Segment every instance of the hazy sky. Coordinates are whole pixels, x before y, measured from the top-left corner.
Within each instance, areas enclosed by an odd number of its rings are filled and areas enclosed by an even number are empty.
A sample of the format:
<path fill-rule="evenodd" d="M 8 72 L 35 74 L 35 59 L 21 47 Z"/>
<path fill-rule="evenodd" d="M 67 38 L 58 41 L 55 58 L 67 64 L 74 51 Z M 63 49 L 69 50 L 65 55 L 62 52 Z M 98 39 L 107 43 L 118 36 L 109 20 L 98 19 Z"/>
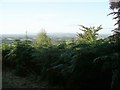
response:
<path fill-rule="evenodd" d="M 113 16 L 106 16 L 111 12 L 112 12 L 109 8 L 109 0 L 108 1 L 102 0 L 91 0 L 91 2 L 87 0 L 44 0 L 4 0 L 0 1 L 0 13 L 1 11 L 0 18 L 0 29 L 3 35 L 4 34 L 14 34 L 25 33 L 26 29 L 28 32 L 29 33 L 38 33 L 43 27 L 48 33 L 51 32 L 70 32 L 75 33 L 80 31 L 78 25 L 93 26 L 97 26 L 102 25 L 103 29 L 104 28 L 100 33 L 111 33 L 111 31 L 114 27 L 115 20 L 112 20 Z"/>

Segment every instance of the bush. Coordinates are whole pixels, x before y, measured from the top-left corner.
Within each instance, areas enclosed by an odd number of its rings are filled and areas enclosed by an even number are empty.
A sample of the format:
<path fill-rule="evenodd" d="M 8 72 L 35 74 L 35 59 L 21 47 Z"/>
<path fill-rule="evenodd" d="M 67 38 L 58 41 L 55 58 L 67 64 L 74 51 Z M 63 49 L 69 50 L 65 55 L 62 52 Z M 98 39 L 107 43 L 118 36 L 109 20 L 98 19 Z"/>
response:
<path fill-rule="evenodd" d="M 11 62 L 12 59 L 9 59 L 10 53 L 11 52 L 13 52 L 15 47 L 14 44 L 4 44 L 3 42 L 2 47 L 2 62 L 3 70 L 5 66 L 8 66 L 12 68 L 13 66 Z M 10 54 L 13 56 L 14 56 L 14 54 Z"/>
<path fill-rule="evenodd" d="M 76 43 L 72 44 L 62 43 L 58 45 L 53 45 L 45 47 L 35 47 L 32 45 L 26 42 L 22 42 L 18 41 L 11 47 L 5 46 L 3 49 L 3 59 L 4 57 L 3 64 L 5 65 L 14 68 L 16 74 L 20 76 L 25 76 L 31 74 L 33 74 L 39 76 L 41 80 L 47 80 L 51 86 L 58 86 L 75 88 L 79 87 L 80 88 L 109 88 L 107 89 L 114 88 L 119 88 L 120 80 L 120 46 L 119 42 L 114 42 L 108 38 L 107 38 L 103 40 L 97 40 L 96 43 L 89 43 L 91 44 L 85 43 L 80 44 Z"/>

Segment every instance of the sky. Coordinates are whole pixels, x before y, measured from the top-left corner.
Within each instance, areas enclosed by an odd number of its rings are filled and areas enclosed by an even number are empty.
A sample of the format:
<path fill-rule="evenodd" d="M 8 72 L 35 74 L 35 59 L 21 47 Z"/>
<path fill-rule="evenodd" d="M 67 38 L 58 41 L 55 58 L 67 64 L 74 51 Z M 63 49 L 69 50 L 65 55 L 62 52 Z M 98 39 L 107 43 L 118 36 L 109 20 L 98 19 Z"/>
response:
<path fill-rule="evenodd" d="M 114 29 L 115 20 L 112 20 L 113 16 L 106 16 L 113 11 L 109 9 L 109 0 L 65 0 L 0 0 L 0 33 L 3 34 L 24 34 L 26 31 L 27 29 L 28 33 L 37 33 L 41 31 L 41 29 L 45 29 L 48 33 L 72 33 L 80 32 L 79 28 L 81 27 L 79 25 L 89 26 L 87 27 L 93 26 L 98 27 L 96 26 L 102 25 L 103 29 L 98 33 L 106 34 L 110 34 L 112 32 L 110 31 Z"/>

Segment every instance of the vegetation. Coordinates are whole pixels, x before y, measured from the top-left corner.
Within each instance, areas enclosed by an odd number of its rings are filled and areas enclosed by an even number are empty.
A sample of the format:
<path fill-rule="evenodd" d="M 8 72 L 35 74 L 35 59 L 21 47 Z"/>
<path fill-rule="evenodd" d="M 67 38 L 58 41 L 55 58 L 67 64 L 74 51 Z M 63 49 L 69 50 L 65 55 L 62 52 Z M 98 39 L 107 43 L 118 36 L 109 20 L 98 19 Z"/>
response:
<path fill-rule="evenodd" d="M 37 47 L 30 43 L 26 43 L 26 41 L 17 41 L 11 45 L 5 44 L 3 44 L 2 53 L 3 66 L 3 70 L 7 67 L 8 67 L 12 70 L 15 75 L 22 77 L 26 77 L 30 75 L 32 75 L 35 77 L 40 77 L 39 80 L 47 80 L 50 86 L 55 86 L 71 88 L 87 88 L 85 87 L 92 88 L 119 88 L 120 80 L 117 78 L 119 78 L 120 62 L 120 42 L 118 43 L 113 43 L 113 42 L 109 36 L 108 38 L 99 40 L 95 37 L 96 34 L 92 34 L 90 38 L 94 36 L 94 40 L 97 43 L 91 42 L 86 44 L 86 42 L 72 43 L 68 43 L 68 44 L 64 42 L 58 45 L 50 45 L 46 47 L 42 44 L 41 47 Z M 84 41 L 83 37 L 79 37 L 80 39 Z M 82 34 L 83 36 L 87 34 Z"/>
<path fill-rule="evenodd" d="M 47 35 L 45 30 L 43 28 L 42 31 L 39 33 L 38 33 L 36 41 L 36 45 L 40 47 L 41 46 L 49 46 L 51 44 L 51 40 Z"/>
<path fill-rule="evenodd" d="M 119 26 L 117 27 L 119 28 L 115 28 L 113 31 L 117 34 L 120 33 L 120 1 L 118 2 L 110 2 L 110 9 L 114 10 L 115 9 L 118 11 L 114 11 L 108 15 L 111 15 L 112 14 L 116 16 L 112 19 L 119 19 L 116 21 L 118 22 L 114 24 Z"/>
<path fill-rule="evenodd" d="M 47 36 L 45 32 L 43 32 L 39 33 L 36 42 L 37 48 L 34 44 L 24 41 L 16 41 L 12 44 L 3 44 L 2 53 L 3 70 L 7 69 L 8 67 L 11 71 L 13 70 L 14 75 L 16 75 L 20 77 L 28 77 L 31 75 L 38 80 L 38 83 L 42 81 L 47 81 L 49 87 L 53 87 L 74 88 L 101 88 L 111 90 L 116 89 L 120 90 L 120 40 L 118 34 L 116 34 L 104 39 L 97 39 L 97 32 L 102 29 L 101 26 L 97 27 L 98 28 L 93 27 L 89 27 L 81 26 L 83 28 L 79 30 L 81 30 L 85 33 L 81 34 L 78 33 L 78 40 L 74 42 L 69 43 L 65 42 L 60 43 L 62 44 L 56 44 L 58 45 L 51 44 L 50 38 Z"/>
<path fill-rule="evenodd" d="M 92 43 L 96 41 L 97 39 L 98 32 L 97 34 L 97 32 L 102 29 L 101 25 L 98 27 L 97 28 L 93 27 L 89 27 L 89 28 L 82 25 L 79 25 L 83 28 L 81 29 L 80 27 L 80 30 L 84 32 L 82 33 L 84 34 L 78 33 L 78 41 L 81 43 Z"/>

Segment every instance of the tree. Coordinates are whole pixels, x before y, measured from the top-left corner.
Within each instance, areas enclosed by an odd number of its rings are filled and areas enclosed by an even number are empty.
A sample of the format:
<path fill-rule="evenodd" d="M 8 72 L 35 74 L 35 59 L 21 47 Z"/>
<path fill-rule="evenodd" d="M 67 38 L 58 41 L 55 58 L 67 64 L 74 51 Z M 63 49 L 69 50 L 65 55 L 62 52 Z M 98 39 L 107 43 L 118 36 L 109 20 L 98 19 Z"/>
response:
<path fill-rule="evenodd" d="M 113 19 L 117 19 L 117 23 L 116 21 L 115 25 L 118 25 L 117 28 L 114 29 L 113 32 L 114 30 L 114 35 L 112 37 L 112 41 L 114 41 L 115 47 L 115 48 L 119 50 L 120 46 L 120 0 L 110 0 L 110 9 L 115 10 L 117 11 L 114 11 L 107 15 L 111 15 L 111 14 L 115 16 Z M 113 69 L 112 72 L 113 76 L 112 74 L 112 82 L 111 86 L 112 90 L 115 89 L 120 89 L 120 64 L 119 65 L 118 63 L 120 63 L 120 59 L 119 60 L 119 56 L 117 60 L 114 59 L 112 63 L 114 63 L 115 66 L 116 64 L 117 68 Z M 118 56 L 120 55 L 119 51 L 118 54 L 117 52 Z M 117 65 L 118 64 L 118 67 Z"/>
<path fill-rule="evenodd" d="M 120 42 L 119 44 L 120 40 L 120 0 L 110 0 L 110 9 L 114 10 L 116 10 L 107 15 L 113 15 L 116 17 L 112 18 L 117 20 L 118 21 L 114 24 L 119 26 L 116 27 L 118 28 L 115 28 L 113 31 L 112 29 L 113 33 L 113 35 L 111 37 L 112 41 L 116 44 L 118 44 L 119 47 Z"/>
<path fill-rule="evenodd" d="M 80 26 L 83 27 L 79 29 L 84 32 L 83 33 L 82 35 L 82 33 L 78 33 L 78 41 L 81 43 L 91 43 L 97 40 L 97 37 L 98 33 L 97 32 L 102 29 L 101 25 L 96 28 L 94 27 L 86 27 L 82 25 L 78 25 Z"/>
<path fill-rule="evenodd" d="M 45 30 L 43 29 L 42 28 L 41 32 L 38 33 L 36 40 L 36 45 L 39 46 L 47 46 L 51 45 L 51 40 L 47 35 Z"/>
<path fill-rule="evenodd" d="M 116 11 L 114 11 L 107 15 L 111 15 L 112 14 L 116 16 L 112 19 L 117 19 L 117 23 L 114 24 L 119 26 L 113 30 L 115 34 L 116 34 L 120 33 L 120 0 L 115 0 L 117 1 L 111 0 L 110 3 L 110 9 L 115 10 L 116 8 Z"/>

